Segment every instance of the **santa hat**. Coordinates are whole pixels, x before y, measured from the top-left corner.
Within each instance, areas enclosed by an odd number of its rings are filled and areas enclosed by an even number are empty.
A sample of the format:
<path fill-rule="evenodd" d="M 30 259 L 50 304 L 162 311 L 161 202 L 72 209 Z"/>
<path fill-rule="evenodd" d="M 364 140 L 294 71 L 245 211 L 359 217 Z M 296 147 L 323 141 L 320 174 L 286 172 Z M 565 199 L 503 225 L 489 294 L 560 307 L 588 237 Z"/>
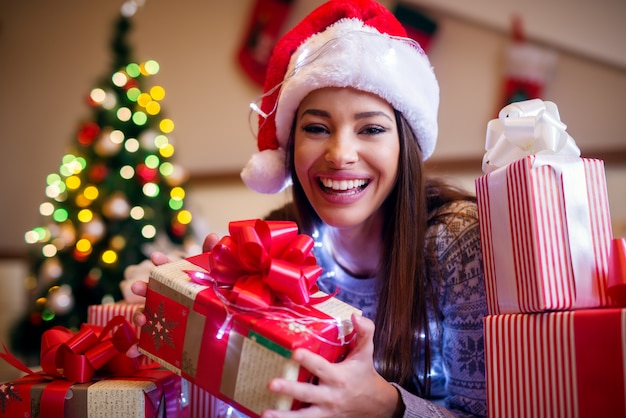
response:
<path fill-rule="evenodd" d="M 249 188 L 262 193 L 276 193 L 290 185 L 291 179 L 286 167 L 286 146 L 296 111 L 300 103 L 311 91 L 326 87 L 349 87 L 379 95 L 404 115 L 414 132 L 425 160 L 434 152 L 437 136 L 437 116 L 439 101 L 439 87 L 428 58 L 418 44 L 408 37 L 404 28 L 389 10 L 372 0 L 331 0 L 312 12 L 278 42 L 269 63 L 263 96 L 260 107 L 253 103 L 251 107 L 259 113 L 258 149 L 241 173 L 242 180 Z"/>

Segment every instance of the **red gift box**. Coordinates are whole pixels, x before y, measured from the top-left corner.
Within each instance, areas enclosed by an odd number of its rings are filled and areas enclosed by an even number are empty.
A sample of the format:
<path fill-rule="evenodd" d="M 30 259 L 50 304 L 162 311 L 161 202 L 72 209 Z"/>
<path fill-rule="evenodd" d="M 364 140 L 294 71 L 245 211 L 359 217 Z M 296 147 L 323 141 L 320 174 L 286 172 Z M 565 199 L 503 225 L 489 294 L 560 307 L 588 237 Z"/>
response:
<path fill-rule="evenodd" d="M 601 160 L 567 157 L 531 155 L 477 178 L 476 186 L 489 314 L 522 313 L 602 307 L 611 306 L 607 291 L 608 257 L 612 235 L 604 166 Z"/>
<path fill-rule="evenodd" d="M 307 294 L 320 272 L 310 251 L 313 243 L 309 236 L 297 235 L 297 227 L 291 222 L 242 221 L 230 224 L 231 236 L 224 237 L 212 252 L 153 268 L 149 282 L 145 310 L 148 322 L 141 330 L 139 348 L 145 354 L 246 414 L 256 416 L 266 409 L 290 409 L 299 407 L 293 399 L 280 397 L 266 390 L 269 379 L 280 376 L 293 380 L 309 380 L 311 376 L 290 359 L 291 352 L 298 347 L 307 348 L 332 361 L 340 360 L 347 351 L 349 338 L 344 331 L 348 327 L 350 315 L 360 311 L 333 298 L 313 295 Z M 193 281 L 198 277 L 208 279 L 203 285 Z M 276 292 L 276 288 L 287 289 L 286 293 Z M 318 272 L 308 277 L 310 271 Z M 232 279 L 229 285 L 223 283 Z"/>
<path fill-rule="evenodd" d="M 73 383 L 62 379 L 52 380 L 36 375 L 27 376 L 10 382 L 0 384 L 0 417 L 28 417 L 55 418 L 59 416 L 95 418 L 100 417 L 138 418 L 153 417 L 174 418 L 188 416 L 180 405 L 181 377 L 169 371 L 153 369 L 140 371 L 130 378 L 103 378 L 84 383 Z M 62 415 L 53 414 L 54 403 L 58 412 L 61 407 Z"/>
<path fill-rule="evenodd" d="M 506 314 L 485 317 L 485 348 L 488 406 L 489 416 L 495 418 L 545 418 L 562 417 L 595 418 L 601 417 L 622 418 L 626 416 L 626 308 L 607 308 L 561 312 L 526 314 Z"/>

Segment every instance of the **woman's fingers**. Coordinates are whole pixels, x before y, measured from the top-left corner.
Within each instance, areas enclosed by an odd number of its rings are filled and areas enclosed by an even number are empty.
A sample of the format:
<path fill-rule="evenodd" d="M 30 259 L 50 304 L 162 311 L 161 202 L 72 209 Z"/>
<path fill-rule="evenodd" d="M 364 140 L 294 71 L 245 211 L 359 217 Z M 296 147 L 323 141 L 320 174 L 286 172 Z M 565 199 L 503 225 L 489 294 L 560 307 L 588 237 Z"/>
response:
<path fill-rule="evenodd" d="M 135 358 L 141 355 L 142 354 L 138 349 L 138 345 L 136 344 L 134 344 L 127 350 L 126 355 L 126 356 L 131 358 Z"/>
<path fill-rule="evenodd" d="M 151 260 L 153 264 L 157 266 L 160 265 L 165 264 L 171 261 L 169 257 L 163 253 L 159 252 L 155 252 L 151 254 Z"/>
<path fill-rule="evenodd" d="M 212 250 L 213 248 L 218 242 L 220 238 L 219 237 L 216 233 L 209 233 L 205 238 L 202 247 L 202 251 L 204 252 L 208 252 Z"/>
<path fill-rule="evenodd" d="M 365 359 L 370 359 L 373 355 L 373 338 L 375 327 L 374 323 L 369 319 L 357 314 L 353 314 L 351 319 L 356 335 L 356 343 L 349 356 L 353 357 L 357 356 L 361 356 Z"/>
<path fill-rule="evenodd" d="M 135 281 L 131 284 L 131 288 L 132 292 L 136 295 L 145 297 L 147 292 L 148 283 L 144 281 L 138 280 L 136 281 Z"/>

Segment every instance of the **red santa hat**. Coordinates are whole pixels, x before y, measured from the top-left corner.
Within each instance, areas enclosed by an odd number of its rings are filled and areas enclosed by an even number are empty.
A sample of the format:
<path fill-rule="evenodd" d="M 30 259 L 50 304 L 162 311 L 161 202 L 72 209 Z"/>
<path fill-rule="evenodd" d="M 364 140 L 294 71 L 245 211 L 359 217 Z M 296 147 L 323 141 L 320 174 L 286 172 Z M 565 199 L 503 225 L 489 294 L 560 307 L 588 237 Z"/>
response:
<path fill-rule="evenodd" d="M 439 101 L 439 87 L 428 58 L 420 46 L 408 37 L 404 28 L 391 12 L 373 0 L 331 0 L 315 10 L 278 41 L 269 63 L 261 106 L 250 105 L 259 115 L 258 144 L 259 153 L 254 154 L 241 173 L 242 180 L 249 188 L 262 193 L 277 193 L 291 184 L 286 162 L 286 145 L 299 103 L 312 91 L 326 87 L 349 87 L 379 95 L 404 115 L 416 136 L 425 160 L 434 152 L 438 132 L 437 117 Z"/>

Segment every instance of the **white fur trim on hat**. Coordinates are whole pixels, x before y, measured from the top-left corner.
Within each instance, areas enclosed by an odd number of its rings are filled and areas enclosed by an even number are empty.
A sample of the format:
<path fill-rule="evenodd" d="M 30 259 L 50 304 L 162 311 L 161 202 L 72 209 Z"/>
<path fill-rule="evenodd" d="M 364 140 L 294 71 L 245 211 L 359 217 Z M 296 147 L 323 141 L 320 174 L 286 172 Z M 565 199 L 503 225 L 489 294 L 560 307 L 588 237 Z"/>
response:
<path fill-rule="evenodd" d="M 295 114 L 300 103 L 311 91 L 326 87 L 350 87 L 375 94 L 384 99 L 404 115 L 417 137 L 424 159 L 431 157 L 436 144 L 438 129 L 437 119 L 439 100 L 439 86 L 429 61 L 424 52 L 407 39 L 382 34 L 358 19 L 342 19 L 325 30 L 312 36 L 300 46 L 292 56 L 281 91 L 276 112 L 276 133 L 280 147 L 285 148 Z"/>

